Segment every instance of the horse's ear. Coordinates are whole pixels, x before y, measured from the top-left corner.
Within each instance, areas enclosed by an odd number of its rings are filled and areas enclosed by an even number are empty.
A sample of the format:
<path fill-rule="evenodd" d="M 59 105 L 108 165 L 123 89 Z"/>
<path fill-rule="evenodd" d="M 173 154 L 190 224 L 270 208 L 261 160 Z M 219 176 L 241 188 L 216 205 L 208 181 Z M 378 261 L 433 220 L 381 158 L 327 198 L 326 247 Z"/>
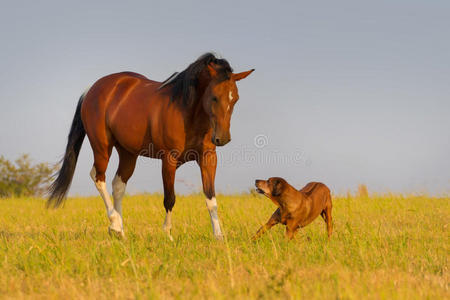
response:
<path fill-rule="evenodd" d="M 212 63 L 209 63 L 207 66 L 209 72 L 211 77 L 216 77 L 217 75 L 217 70 L 213 67 Z"/>
<path fill-rule="evenodd" d="M 251 70 L 239 73 L 234 73 L 232 74 L 232 78 L 236 81 L 238 81 L 245 78 L 252 73 L 255 69 L 251 69 Z"/>

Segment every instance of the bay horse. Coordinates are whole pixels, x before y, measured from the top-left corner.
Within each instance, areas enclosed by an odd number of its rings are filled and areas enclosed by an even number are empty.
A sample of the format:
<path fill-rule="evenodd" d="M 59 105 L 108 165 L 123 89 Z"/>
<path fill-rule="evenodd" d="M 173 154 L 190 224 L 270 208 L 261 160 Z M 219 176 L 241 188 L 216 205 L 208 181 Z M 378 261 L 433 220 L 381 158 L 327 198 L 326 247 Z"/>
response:
<path fill-rule="evenodd" d="M 200 167 L 204 194 L 206 198 L 206 205 L 210 215 L 214 237 L 223 239 L 218 218 L 214 184 L 217 163 L 216 146 L 223 146 L 231 140 L 230 131 L 230 121 L 234 106 L 239 97 L 236 82 L 247 77 L 254 69 L 239 73 L 234 73 L 228 61 L 217 57 L 211 53 L 205 53 L 180 73 L 175 73 L 163 82 L 153 81 L 139 74 L 130 72 L 115 73 L 101 78 L 80 97 L 72 123 L 61 168 L 49 190 L 48 207 L 58 207 L 63 203 L 71 183 L 79 153 L 86 133 L 93 151 L 94 161 L 90 175 L 105 204 L 107 215 L 110 221 L 109 232 L 123 237 L 122 200 L 128 180 L 133 174 L 138 155 L 162 160 L 162 173 L 164 193 L 164 205 L 166 213 L 163 229 L 171 240 L 172 212 L 175 202 L 174 180 L 177 168 L 186 162 L 195 160 Z M 117 150 L 119 158 L 119 165 L 112 183 L 113 203 L 108 193 L 105 182 L 105 172 L 114 146 Z"/>

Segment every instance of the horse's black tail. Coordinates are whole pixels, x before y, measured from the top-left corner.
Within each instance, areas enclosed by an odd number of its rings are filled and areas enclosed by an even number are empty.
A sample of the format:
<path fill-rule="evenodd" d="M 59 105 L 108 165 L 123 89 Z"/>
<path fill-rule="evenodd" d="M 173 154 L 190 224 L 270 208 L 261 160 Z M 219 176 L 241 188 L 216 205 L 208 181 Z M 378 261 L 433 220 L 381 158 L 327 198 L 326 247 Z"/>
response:
<path fill-rule="evenodd" d="M 47 201 L 47 207 L 52 207 L 57 208 L 62 204 L 65 198 L 72 181 L 79 153 L 86 133 L 81 118 L 81 107 L 84 97 L 84 93 L 80 98 L 77 106 L 68 137 L 68 140 L 64 157 L 61 161 L 62 163 L 61 168 L 57 174 L 57 177 L 51 185 L 49 189 L 49 197 Z"/>

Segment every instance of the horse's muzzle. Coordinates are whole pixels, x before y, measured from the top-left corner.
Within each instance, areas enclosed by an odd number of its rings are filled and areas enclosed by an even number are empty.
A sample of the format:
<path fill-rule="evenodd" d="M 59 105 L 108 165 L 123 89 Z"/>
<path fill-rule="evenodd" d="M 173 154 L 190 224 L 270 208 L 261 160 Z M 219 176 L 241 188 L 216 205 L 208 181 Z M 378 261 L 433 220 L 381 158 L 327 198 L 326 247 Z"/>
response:
<path fill-rule="evenodd" d="M 223 146 L 230 142 L 231 140 L 232 139 L 228 136 L 229 137 L 220 137 L 216 136 L 212 138 L 212 143 L 217 146 Z"/>

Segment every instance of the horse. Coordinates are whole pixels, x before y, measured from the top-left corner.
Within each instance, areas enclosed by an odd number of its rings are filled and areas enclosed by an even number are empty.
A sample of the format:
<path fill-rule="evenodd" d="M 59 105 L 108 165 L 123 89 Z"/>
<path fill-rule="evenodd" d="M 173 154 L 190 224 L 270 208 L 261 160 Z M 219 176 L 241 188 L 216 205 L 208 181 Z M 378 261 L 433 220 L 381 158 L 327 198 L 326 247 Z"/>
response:
<path fill-rule="evenodd" d="M 247 77 L 254 69 L 235 74 L 228 61 L 211 53 L 205 53 L 181 72 L 176 72 L 163 82 L 153 81 L 138 73 L 128 72 L 115 73 L 101 78 L 82 94 L 78 102 L 68 137 L 67 145 L 60 170 L 55 174 L 56 178 L 50 186 L 47 207 L 59 207 L 64 201 L 71 184 L 80 150 L 84 139 L 87 134 L 93 153 L 94 160 L 90 175 L 105 205 L 110 224 L 108 228 L 109 233 L 121 237 L 125 237 L 122 213 L 122 201 L 127 183 L 134 171 L 137 158 L 141 156 L 162 160 L 162 174 L 164 194 L 164 207 L 166 212 L 163 229 L 172 242 L 172 212 L 175 202 L 174 180 L 177 168 L 189 161 L 196 161 L 200 168 L 203 188 L 215 238 L 222 239 L 215 194 L 215 178 L 217 162 L 216 147 L 225 145 L 231 140 L 230 121 L 234 106 L 239 98 L 236 82 Z M 118 169 L 112 181 L 112 201 L 105 184 L 105 172 L 114 147 L 119 155 Z"/>

